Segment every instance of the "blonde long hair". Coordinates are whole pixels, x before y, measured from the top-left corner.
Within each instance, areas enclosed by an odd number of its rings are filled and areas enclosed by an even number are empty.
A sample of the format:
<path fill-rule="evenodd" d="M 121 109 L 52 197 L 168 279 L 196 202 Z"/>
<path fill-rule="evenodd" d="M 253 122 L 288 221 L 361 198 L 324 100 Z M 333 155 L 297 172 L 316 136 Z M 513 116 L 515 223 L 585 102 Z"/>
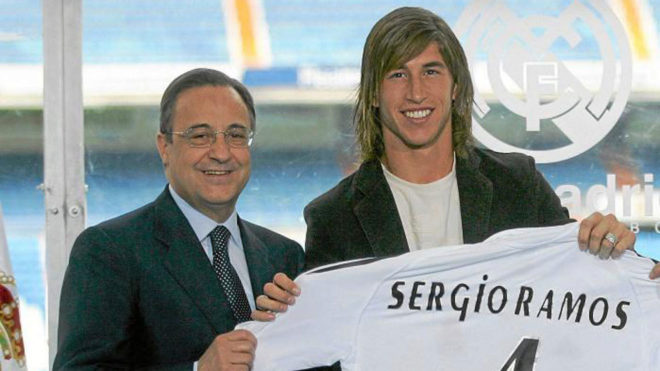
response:
<path fill-rule="evenodd" d="M 454 150 L 458 156 L 465 157 L 473 143 L 471 131 L 471 114 L 473 99 L 473 88 L 467 61 L 464 51 L 457 38 L 445 21 L 433 13 L 425 9 L 414 7 L 401 7 L 387 14 L 376 23 L 370 32 L 365 43 L 362 60 L 360 85 L 357 94 L 357 102 L 354 114 L 354 120 L 357 140 L 360 147 L 362 160 L 379 159 L 384 155 L 383 135 L 377 106 L 382 81 L 386 73 L 404 64 L 419 54 L 432 42 L 439 44 L 439 50 L 454 80 L 456 96 L 452 106 L 452 139 Z"/>

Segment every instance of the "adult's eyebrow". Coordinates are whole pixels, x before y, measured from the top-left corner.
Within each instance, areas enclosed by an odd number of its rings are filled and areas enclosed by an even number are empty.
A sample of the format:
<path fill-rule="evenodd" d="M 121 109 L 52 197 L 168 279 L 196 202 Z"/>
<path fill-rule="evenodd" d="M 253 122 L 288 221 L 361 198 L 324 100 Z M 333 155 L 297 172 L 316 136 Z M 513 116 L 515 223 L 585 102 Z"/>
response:
<path fill-rule="evenodd" d="M 446 70 L 447 66 L 445 64 L 439 61 L 433 61 L 423 65 L 424 68 L 434 67 L 445 68 Z"/>
<path fill-rule="evenodd" d="M 242 123 L 236 122 L 229 125 L 228 128 L 250 128 L 249 125 L 246 125 Z"/>
<path fill-rule="evenodd" d="M 201 122 L 203 123 L 196 123 L 186 128 L 186 130 L 200 128 L 209 128 L 211 127 L 210 124 Z"/>
<path fill-rule="evenodd" d="M 443 62 L 439 61 L 432 61 L 426 63 L 421 66 L 424 68 L 428 68 L 435 67 L 445 69 L 449 68 Z M 389 71 L 387 72 L 389 72 L 400 70 L 404 70 L 409 71 L 409 67 L 408 66 L 404 64 L 404 65 L 400 66 Z"/>

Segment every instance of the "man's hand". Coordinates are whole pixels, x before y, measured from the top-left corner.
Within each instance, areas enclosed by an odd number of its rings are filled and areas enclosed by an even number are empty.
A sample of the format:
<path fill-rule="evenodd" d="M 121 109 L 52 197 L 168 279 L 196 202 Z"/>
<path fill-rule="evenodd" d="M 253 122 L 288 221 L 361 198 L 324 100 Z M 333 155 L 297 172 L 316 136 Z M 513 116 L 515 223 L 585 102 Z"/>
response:
<path fill-rule="evenodd" d="M 198 361 L 197 368 L 198 371 L 218 371 L 216 370 L 246 371 L 252 368 L 257 342 L 256 338 L 249 331 L 243 330 L 234 330 L 217 336 Z"/>
<path fill-rule="evenodd" d="M 660 263 L 657 263 L 652 270 L 649 276 L 650 279 L 656 279 L 660 277 Z"/>
<path fill-rule="evenodd" d="M 578 242 L 581 250 L 588 250 L 591 254 L 599 256 L 602 259 L 607 259 L 608 257 L 617 258 L 627 249 L 633 249 L 636 238 L 635 234 L 628 229 L 625 224 L 618 221 L 615 216 L 611 214 L 604 216 L 598 212 L 597 212 L 582 220 L 578 235 Z"/>
<path fill-rule="evenodd" d="M 256 298 L 256 305 L 257 309 L 251 313 L 251 319 L 259 321 L 271 321 L 275 319 L 274 313 L 285 312 L 289 305 L 294 305 L 296 297 L 300 295 L 300 289 L 285 273 L 277 273 L 274 277 L 272 282 L 264 285 L 264 295 L 261 295 Z"/>
<path fill-rule="evenodd" d="M 588 249 L 592 254 L 597 255 L 603 259 L 610 257 L 615 258 L 619 257 L 626 249 L 633 249 L 636 239 L 636 235 L 632 232 L 622 223 L 617 220 L 615 216 L 611 215 L 603 216 L 600 212 L 596 212 L 587 218 L 582 220 L 578 235 L 578 241 L 580 249 L 584 251 Z M 660 277 L 660 262 L 654 266 L 649 275 L 649 279 L 655 279 Z M 612 234 L 614 243 L 608 238 L 608 234 Z"/>

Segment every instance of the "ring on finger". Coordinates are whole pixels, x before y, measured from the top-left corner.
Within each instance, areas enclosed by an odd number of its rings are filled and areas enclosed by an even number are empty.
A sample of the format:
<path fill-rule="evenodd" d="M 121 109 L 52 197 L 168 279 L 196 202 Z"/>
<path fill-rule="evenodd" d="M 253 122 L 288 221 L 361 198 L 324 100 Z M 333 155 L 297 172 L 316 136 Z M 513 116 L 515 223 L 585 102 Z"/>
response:
<path fill-rule="evenodd" d="M 610 242 L 611 246 L 615 246 L 617 244 L 618 240 L 618 239 L 615 234 L 614 234 L 610 232 L 605 235 L 604 239 Z"/>

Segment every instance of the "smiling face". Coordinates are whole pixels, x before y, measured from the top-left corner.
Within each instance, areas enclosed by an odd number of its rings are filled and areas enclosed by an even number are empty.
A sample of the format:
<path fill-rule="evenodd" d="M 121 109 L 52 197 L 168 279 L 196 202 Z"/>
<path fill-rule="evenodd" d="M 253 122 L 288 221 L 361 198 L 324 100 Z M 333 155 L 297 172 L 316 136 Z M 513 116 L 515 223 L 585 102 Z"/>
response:
<path fill-rule="evenodd" d="M 172 135 L 172 142 L 168 142 L 166 134 L 159 133 L 157 140 L 158 148 L 168 180 L 178 195 L 196 209 L 218 222 L 224 222 L 233 211 L 238 198 L 250 176 L 250 153 L 248 147 L 242 148 L 231 147 L 225 142 L 222 132 L 218 134 L 216 142 L 205 148 L 190 147 L 187 141 L 179 135 Z M 207 125 L 213 130 L 226 130 L 233 126 L 242 126 L 250 128 L 250 118 L 246 106 L 237 92 L 229 86 L 200 86 L 183 91 L 177 98 L 172 121 L 172 132 L 182 132 L 193 126 Z"/>
<path fill-rule="evenodd" d="M 436 146 L 451 146 L 451 115 L 452 101 L 455 97 L 455 88 L 452 76 L 442 57 L 437 44 L 433 41 L 419 54 L 398 68 L 391 71 L 386 72 L 381 84 L 378 102 L 379 116 L 383 129 L 383 138 L 386 154 L 390 151 L 412 150 L 428 148 Z"/>

